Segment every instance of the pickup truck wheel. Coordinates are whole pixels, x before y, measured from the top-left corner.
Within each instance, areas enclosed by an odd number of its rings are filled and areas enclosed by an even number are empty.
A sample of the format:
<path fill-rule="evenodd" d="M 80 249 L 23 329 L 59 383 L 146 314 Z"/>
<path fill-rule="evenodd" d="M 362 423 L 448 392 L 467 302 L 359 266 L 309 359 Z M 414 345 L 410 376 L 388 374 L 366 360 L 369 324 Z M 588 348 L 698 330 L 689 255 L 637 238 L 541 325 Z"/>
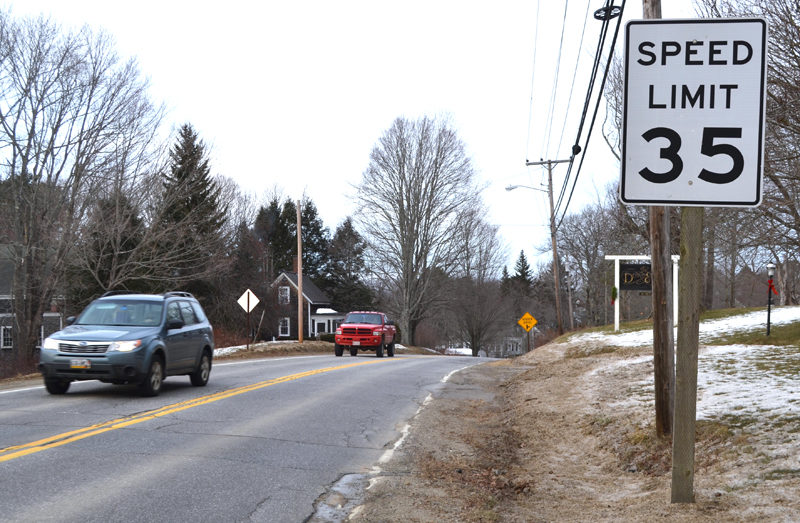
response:
<path fill-rule="evenodd" d="M 376 348 L 376 357 L 381 358 L 383 357 L 384 349 L 384 341 L 385 340 L 381 339 L 380 343 Z"/>
<path fill-rule="evenodd" d="M 139 385 L 140 393 L 144 396 L 155 396 L 159 394 L 163 381 L 163 364 L 161 358 L 157 356 L 154 356 L 151 362 L 147 374 L 144 379 Z"/>
<path fill-rule="evenodd" d="M 61 395 L 66 393 L 70 386 L 71 381 L 66 379 L 56 378 L 45 378 L 45 385 L 46 389 L 50 394 L 55 395 Z"/>
<path fill-rule="evenodd" d="M 337 344 L 335 344 L 334 347 L 335 356 L 340 357 L 343 355 L 343 348 L 341 345 Z"/>
<path fill-rule="evenodd" d="M 387 356 L 390 357 L 394 357 L 394 342 L 392 342 L 392 343 L 386 346 Z"/>
<path fill-rule="evenodd" d="M 351 357 L 354 357 L 358 355 L 358 350 L 356 347 L 352 346 L 351 345 L 350 352 Z"/>

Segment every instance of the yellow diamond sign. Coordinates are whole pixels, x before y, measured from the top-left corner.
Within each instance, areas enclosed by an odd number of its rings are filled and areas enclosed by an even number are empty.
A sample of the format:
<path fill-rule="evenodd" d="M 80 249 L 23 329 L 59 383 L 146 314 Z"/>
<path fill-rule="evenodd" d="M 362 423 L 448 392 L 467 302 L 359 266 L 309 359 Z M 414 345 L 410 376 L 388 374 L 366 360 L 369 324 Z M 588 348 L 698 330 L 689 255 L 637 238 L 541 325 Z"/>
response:
<path fill-rule="evenodd" d="M 539 322 L 529 313 L 527 312 L 518 320 L 518 324 L 524 328 L 528 332 Z"/>

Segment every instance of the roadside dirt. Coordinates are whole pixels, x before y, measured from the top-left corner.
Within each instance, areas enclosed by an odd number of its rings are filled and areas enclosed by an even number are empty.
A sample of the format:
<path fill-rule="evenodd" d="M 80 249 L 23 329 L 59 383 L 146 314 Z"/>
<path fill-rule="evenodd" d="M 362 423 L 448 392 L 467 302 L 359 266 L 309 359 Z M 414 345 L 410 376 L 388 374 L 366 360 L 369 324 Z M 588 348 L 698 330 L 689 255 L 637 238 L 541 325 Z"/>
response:
<path fill-rule="evenodd" d="M 350 520 L 362 522 L 499 521 L 507 522 L 590 521 L 800 521 L 800 466 L 794 452 L 778 459 L 764 451 L 770 443 L 800 429 L 797 419 L 768 434 L 753 434 L 720 424 L 698 423 L 694 488 L 696 503 L 671 504 L 670 442 L 655 437 L 652 402 L 642 401 L 632 387 L 653 372 L 651 364 L 623 364 L 633 358 L 645 361 L 648 353 L 629 349 L 599 354 L 564 344 L 549 344 L 515 360 L 478 365 L 455 374 L 444 390 L 415 417 L 409 436 L 368 488 L 364 504 L 351 514 Z"/>

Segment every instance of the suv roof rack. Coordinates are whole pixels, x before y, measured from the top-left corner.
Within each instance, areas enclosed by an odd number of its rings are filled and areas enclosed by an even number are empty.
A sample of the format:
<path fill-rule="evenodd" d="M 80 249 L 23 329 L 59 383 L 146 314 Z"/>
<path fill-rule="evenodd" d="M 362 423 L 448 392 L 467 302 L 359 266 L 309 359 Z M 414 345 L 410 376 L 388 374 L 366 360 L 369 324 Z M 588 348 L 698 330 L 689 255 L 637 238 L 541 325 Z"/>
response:
<path fill-rule="evenodd" d="M 139 293 L 135 291 L 123 290 L 111 290 L 102 294 L 101 298 L 111 296 L 125 294 L 139 294 Z"/>
<path fill-rule="evenodd" d="M 182 291 L 170 291 L 163 293 L 164 298 L 165 297 L 170 297 L 174 296 L 183 297 L 194 298 L 194 297 L 191 293 Z"/>

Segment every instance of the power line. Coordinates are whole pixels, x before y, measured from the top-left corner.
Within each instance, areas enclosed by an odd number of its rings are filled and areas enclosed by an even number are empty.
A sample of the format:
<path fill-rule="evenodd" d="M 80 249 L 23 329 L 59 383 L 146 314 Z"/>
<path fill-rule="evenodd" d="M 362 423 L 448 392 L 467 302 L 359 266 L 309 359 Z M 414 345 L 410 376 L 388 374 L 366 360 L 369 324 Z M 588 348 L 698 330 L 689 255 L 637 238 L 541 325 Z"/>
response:
<path fill-rule="evenodd" d="M 590 9 L 590 0 L 587 0 L 586 9 L 582 31 L 577 53 L 578 53 L 575 63 L 571 85 L 568 98 L 567 99 L 567 106 L 557 147 L 556 152 L 560 151 L 569 116 L 572 96 L 579 67 L 584 38 Z"/>
<path fill-rule="evenodd" d="M 559 47 L 556 60 L 556 67 L 554 76 L 554 80 L 550 103 L 550 109 L 548 117 L 548 121 L 546 129 L 552 129 L 552 122 L 555 110 L 555 101 L 560 71 L 561 55 L 563 47 L 563 41 L 566 25 L 567 12 L 569 0 L 567 0 L 565 3 Z M 550 133 L 547 131 L 547 147 L 542 147 L 549 157 L 550 137 Z"/>
<path fill-rule="evenodd" d="M 537 1 L 536 18 L 536 25 L 534 39 L 534 46 L 533 61 L 531 75 L 531 86 L 530 93 L 529 114 L 526 144 L 526 159 L 529 155 L 530 139 L 533 109 L 534 91 L 535 81 L 536 59 L 538 44 L 539 9 L 540 5 L 540 1 Z"/>
<path fill-rule="evenodd" d="M 565 216 L 573 195 L 582 167 L 585 157 L 585 153 L 588 148 L 589 141 L 591 137 L 591 133 L 594 125 L 602 96 L 604 87 L 613 57 L 613 52 L 620 28 L 626 0 L 622 0 L 619 17 L 609 52 L 605 70 L 598 94 L 593 115 L 584 145 L 583 155 L 581 157 L 571 190 L 558 225 L 559 227 Z M 572 164 L 569 165 L 571 170 Z"/>
<path fill-rule="evenodd" d="M 607 35 L 609 23 L 605 16 L 602 20 L 602 24 L 598 38 L 589 84 L 586 94 L 582 113 L 575 141 L 575 145 L 579 144 L 584 125 L 591 101 L 591 96 L 594 91 L 594 88 L 602 58 L 602 53 Z M 556 208 L 560 210 L 572 172 L 573 164 L 569 164 L 567 172 L 563 184 L 559 193 Z M 603 9 L 610 9 L 613 4 L 613 0 L 607 0 Z"/>

